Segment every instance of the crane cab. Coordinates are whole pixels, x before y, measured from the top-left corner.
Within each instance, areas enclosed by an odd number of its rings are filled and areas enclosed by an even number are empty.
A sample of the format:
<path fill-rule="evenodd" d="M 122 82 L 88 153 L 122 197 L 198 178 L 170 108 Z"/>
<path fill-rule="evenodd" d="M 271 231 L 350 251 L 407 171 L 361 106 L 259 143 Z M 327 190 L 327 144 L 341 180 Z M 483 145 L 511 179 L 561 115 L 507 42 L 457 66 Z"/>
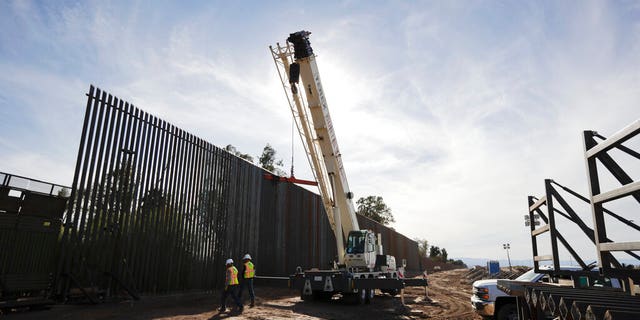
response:
<path fill-rule="evenodd" d="M 345 256 L 345 263 L 348 269 L 349 268 L 372 270 L 374 269 L 376 262 L 376 256 L 379 250 L 375 234 L 369 230 L 357 230 L 355 231 L 350 231 L 348 235 Z"/>

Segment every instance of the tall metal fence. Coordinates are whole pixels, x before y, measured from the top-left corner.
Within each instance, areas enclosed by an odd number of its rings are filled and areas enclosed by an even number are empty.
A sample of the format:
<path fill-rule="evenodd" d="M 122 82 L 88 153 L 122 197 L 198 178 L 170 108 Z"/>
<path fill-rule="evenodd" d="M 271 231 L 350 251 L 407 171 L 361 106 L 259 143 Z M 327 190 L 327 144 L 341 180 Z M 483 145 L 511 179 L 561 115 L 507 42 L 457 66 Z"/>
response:
<path fill-rule="evenodd" d="M 298 266 L 305 268 L 328 266 L 336 255 L 335 242 L 319 196 L 298 186 L 264 179 L 266 171 L 91 85 L 89 92 L 74 178 L 64 226 L 57 284 L 58 294 L 68 294 L 71 287 L 93 287 L 110 292 L 123 289 L 141 293 L 161 293 L 197 289 L 211 289 L 222 283 L 225 258 L 240 259 L 244 253 L 252 253 L 260 275 L 288 275 Z M 363 226 L 382 231 L 390 254 L 398 253 L 408 260 L 410 268 L 418 269 L 417 244 L 392 230 L 370 221 Z"/>

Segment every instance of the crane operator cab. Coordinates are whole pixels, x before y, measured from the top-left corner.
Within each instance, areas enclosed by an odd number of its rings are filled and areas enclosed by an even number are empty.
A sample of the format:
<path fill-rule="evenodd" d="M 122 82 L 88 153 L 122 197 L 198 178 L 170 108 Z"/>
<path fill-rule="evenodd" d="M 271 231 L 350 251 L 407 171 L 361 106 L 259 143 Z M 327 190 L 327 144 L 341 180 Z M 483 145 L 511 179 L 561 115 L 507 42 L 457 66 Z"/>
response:
<path fill-rule="evenodd" d="M 375 258 L 377 251 L 374 233 L 368 230 L 358 230 L 356 231 L 350 231 L 348 235 L 345 259 L 345 263 L 347 267 L 352 268 L 366 270 L 368 271 L 373 269 L 375 265 Z"/>
<path fill-rule="evenodd" d="M 371 230 L 357 230 L 355 231 L 350 231 L 348 235 L 345 259 L 346 266 L 354 270 L 363 271 L 373 271 L 374 269 L 378 271 L 390 271 L 395 270 L 395 257 L 389 256 L 383 254 L 380 235 L 376 236 Z"/>

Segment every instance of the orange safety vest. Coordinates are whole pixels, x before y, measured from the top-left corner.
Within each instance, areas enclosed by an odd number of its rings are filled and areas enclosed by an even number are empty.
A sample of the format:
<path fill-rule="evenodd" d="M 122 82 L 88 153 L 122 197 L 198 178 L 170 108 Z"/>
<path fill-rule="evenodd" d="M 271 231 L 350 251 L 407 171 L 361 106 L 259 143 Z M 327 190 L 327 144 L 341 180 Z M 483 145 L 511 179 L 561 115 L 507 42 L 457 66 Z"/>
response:
<path fill-rule="evenodd" d="M 250 261 L 248 261 L 244 264 L 245 268 L 244 273 L 244 277 L 245 279 L 254 278 L 255 274 L 255 271 L 253 263 Z"/>
<path fill-rule="evenodd" d="M 236 267 L 232 266 L 231 266 L 227 269 L 226 276 L 226 282 L 225 280 L 226 285 L 237 285 L 239 284 L 238 279 L 238 271 Z"/>

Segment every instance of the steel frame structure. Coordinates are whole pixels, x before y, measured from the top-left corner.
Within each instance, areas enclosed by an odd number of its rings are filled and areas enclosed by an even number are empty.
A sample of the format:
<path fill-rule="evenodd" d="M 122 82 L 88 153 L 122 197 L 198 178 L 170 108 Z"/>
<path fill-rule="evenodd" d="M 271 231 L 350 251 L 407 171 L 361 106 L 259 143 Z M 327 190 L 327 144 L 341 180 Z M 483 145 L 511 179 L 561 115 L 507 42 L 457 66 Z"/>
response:
<path fill-rule="evenodd" d="M 618 251 L 640 251 L 640 241 L 624 242 L 615 242 L 608 239 L 604 213 L 611 215 L 609 211 L 604 208 L 605 203 L 625 197 L 633 197 L 640 205 L 640 181 L 634 181 L 628 173 L 614 159 L 608 152 L 616 149 L 640 160 L 640 154 L 622 144 L 640 134 L 640 118 L 607 139 L 594 131 L 583 131 L 586 168 L 589 185 L 592 213 L 595 232 L 595 241 L 598 258 L 598 264 L 603 274 L 621 277 L 628 277 L 640 283 L 640 270 L 623 269 L 616 261 L 611 252 Z M 600 175 L 597 164 L 598 162 L 622 185 L 612 190 L 605 191 L 601 190 Z M 638 225 L 626 219 L 614 216 L 617 219 L 635 230 L 640 231 Z"/>
<path fill-rule="evenodd" d="M 579 227 L 591 242 L 595 244 L 595 240 L 594 229 L 590 228 L 580 217 L 575 209 L 570 206 L 568 202 L 559 191 L 558 188 L 566 192 L 570 195 L 588 204 L 590 203 L 589 199 L 581 195 L 575 191 L 556 182 L 550 179 L 545 179 L 545 195 L 539 198 L 532 196 L 528 196 L 529 208 L 529 218 L 532 219 L 535 214 L 539 215 L 541 219 L 545 224 L 536 229 L 534 224 L 530 224 L 533 255 L 535 272 L 556 275 L 575 275 L 580 274 L 592 276 L 592 266 L 584 261 L 562 234 L 557 227 L 556 219 L 560 216 L 572 222 Z M 561 270 L 559 258 L 558 243 L 562 244 L 569 253 L 583 269 L 582 271 L 575 271 Z M 539 255 L 537 237 L 547 232 L 550 232 L 551 251 L 551 255 Z M 626 224 L 632 225 L 639 231 L 640 227 L 636 226 L 632 222 L 609 210 L 605 209 L 605 212 Z M 552 269 L 541 270 L 538 264 L 542 261 L 552 261 L 553 267 Z M 636 259 L 640 260 L 640 255 L 627 250 L 626 253 Z M 611 262 L 618 267 L 622 266 L 615 258 Z M 546 213 L 542 210 L 546 206 Z"/>
<path fill-rule="evenodd" d="M 560 232 L 557 227 L 556 219 L 559 215 L 576 224 L 595 246 L 597 252 L 599 272 L 601 276 L 621 278 L 626 285 L 625 290 L 630 290 L 630 285 L 626 280 L 632 280 L 631 285 L 635 282 L 640 282 L 640 270 L 626 268 L 610 253 L 614 251 L 623 252 L 640 261 L 640 241 L 618 243 L 608 237 L 604 218 L 605 214 L 613 218 L 636 231 L 640 231 L 640 226 L 630 220 L 603 207 L 604 203 L 625 197 L 632 197 L 640 204 L 640 181 L 634 181 L 630 176 L 613 158 L 608 152 L 614 148 L 640 160 L 640 154 L 622 144 L 640 133 L 640 119 L 607 139 L 594 131 L 584 131 L 583 135 L 587 173 L 589 183 L 590 197 L 585 197 L 574 191 L 550 179 L 545 179 L 545 195 L 539 198 L 532 196 L 528 196 L 528 210 L 535 272 L 557 275 L 575 275 L 579 274 L 590 275 L 591 266 L 586 264 Z M 577 214 L 561 194 L 557 188 L 561 189 L 578 199 L 590 205 L 593 221 L 593 228 L 589 227 Z M 581 272 L 561 270 L 559 261 L 558 242 L 560 242 L 582 268 Z M 597 164 L 598 162 L 619 181 L 622 186 L 606 192 L 601 192 L 600 179 Z M 548 232 L 550 233 L 551 254 L 541 255 L 538 250 L 538 241 L 537 237 Z M 549 270 L 543 270 L 539 268 L 541 261 L 551 261 L 554 267 Z M 545 224 L 537 228 L 533 222 L 536 213 Z M 541 208 L 546 205 L 546 214 Z"/>

